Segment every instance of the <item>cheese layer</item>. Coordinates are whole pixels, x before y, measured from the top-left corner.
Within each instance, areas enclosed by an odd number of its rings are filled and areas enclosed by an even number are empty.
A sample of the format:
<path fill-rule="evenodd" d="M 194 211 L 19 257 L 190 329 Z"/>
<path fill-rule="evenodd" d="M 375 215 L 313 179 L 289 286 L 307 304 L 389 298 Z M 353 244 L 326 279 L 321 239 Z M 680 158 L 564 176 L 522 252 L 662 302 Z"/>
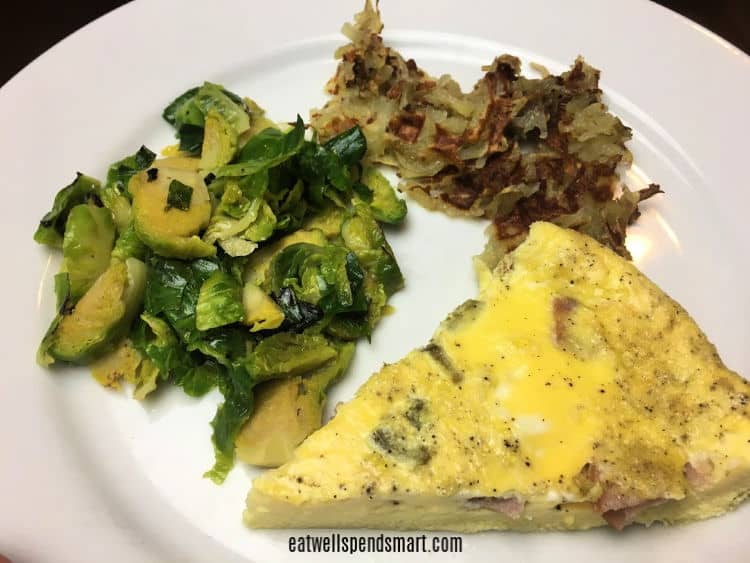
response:
<path fill-rule="evenodd" d="M 714 348 L 688 314 L 628 262 L 584 235 L 546 223 L 535 223 L 527 240 L 490 275 L 480 276 L 481 295 L 457 308 L 441 325 L 428 345 L 372 376 L 328 424 L 300 444 L 291 462 L 256 479 L 248 498 L 247 523 L 257 527 L 369 527 L 474 531 L 486 529 L 566 529 L 639 522 L 692 520 L 720 514 L 740 502 L 750 490 L 750 424 L 747 382 L 724 366 Z"/>

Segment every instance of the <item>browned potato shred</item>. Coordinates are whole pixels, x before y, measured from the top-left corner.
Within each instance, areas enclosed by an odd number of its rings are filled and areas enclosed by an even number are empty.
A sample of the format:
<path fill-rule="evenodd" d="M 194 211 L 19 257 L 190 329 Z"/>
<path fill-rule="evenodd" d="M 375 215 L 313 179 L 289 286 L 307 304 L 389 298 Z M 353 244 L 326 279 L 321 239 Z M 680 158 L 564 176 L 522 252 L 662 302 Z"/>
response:
<path fill-rule="evenodd" d="M 598 71 L 579 57 L 568 72 L 531 79 L 520 75 L 520 60 L 508 54 L 496 58 L 470 92 L 464 93 L 448 74 L 436 79 L 421 70 L 413 59 L 407 60 L 383 42 L 380 11 L 367 0 L 364 10 L 342 29 L 351 42 L 337 50 L 338 69 L 326 86 L 331 98 L 322 109 L 312 111 L 311 124 L 323 140 L 359 124 L 368 139 L 368 160 L 396 167 L 403 180 L 400 188 L 424 206 L 451 214 L 491 218 L 489 242 L 482 258 L 492 267 L 506 252 L 516 247 L 526 236 L 530 223 L 541 219 L 584 232 L 629 258 L 624 229 L 639 216 L 638 203 L 662 191 L 657 184 L 634 193 L 619 181 L 618 170 L 633 159 L 625 145 L 632 133 L 602 102 Z"/>

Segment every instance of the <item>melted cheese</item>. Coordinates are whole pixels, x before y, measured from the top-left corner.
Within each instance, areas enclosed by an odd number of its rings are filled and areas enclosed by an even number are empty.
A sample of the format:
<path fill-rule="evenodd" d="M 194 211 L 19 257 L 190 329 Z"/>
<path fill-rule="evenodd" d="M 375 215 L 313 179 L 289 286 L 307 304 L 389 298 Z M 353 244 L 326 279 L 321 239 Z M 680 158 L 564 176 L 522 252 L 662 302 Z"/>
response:
<path fill-rule="evenodd" d="M 287 464 L 256 479 L 248 499 L 247 523 L 261 527 L 368 527 L 466 530 L 585 528 L 604 524 L 606 514 L 647 501 L 653 505 L 637 513 L 637 521 L 694 519 L 718 514 L 737 504 L 750 491 L 750 425 L 747 382 L 723 366 L 715 350 L 685 311 L 626 261 L 582 234 L 537 222 L 528 239 L 491 275 L 479 276 L 483 287 L 478 300 L 466 302 L 445 320 L 429 345 L 374 375 L 325 427 L 308 438 Z M 687 480 L 688 465 L 701 459 L 706 484 Z"/>

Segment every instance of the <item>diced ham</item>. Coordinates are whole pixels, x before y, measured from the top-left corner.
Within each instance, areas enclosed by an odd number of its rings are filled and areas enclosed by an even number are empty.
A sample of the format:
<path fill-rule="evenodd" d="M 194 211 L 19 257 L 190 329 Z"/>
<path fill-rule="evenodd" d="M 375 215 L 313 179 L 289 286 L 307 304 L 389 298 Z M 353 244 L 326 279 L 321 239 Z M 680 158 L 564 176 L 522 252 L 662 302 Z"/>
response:
<path fill-rule="evenodd" d="M 694 459 L 686 463 L 683 470 L 686 478 L 691 487 L 696 490 L 702 490 L 710 486 L 713 481 L 713 473 L 714 465 L 710 458 L 704 458 Z"/>
<path fill-rule="evenodd" d="M 595 463 L 586 463 L 579 474 L 580 482 L 587 484 L 587 489 L 597 483 L 602 486 L 602 492 L 594 506 L 595 510 L 601 514 L 605 521 L 614 529 L 620 530 L 635 521 L 644 509 L 664 503 L 668 499 L 660 498 L 645 498 L 634 491 L 624 489 L 606 480 L 603 469 Z"/>
<path fill-rule="evenodd" d="M 643 510 L 650 507 L 659 505 L 664 503 L 667 499 L 651 499 L 618 509 L 602 512 L 602 516 L 612 528 L 620 531 L 633 522 Z"/>
<path fill-rule="evenodd" d="M 513 519 L 517 519 L 523 513 L 525 502 L 514 496 L 509 497 L 475 497 L 468 500 L 467 503 L 470 508 L 479 509 L 486 509 L 501 513 Z"/>
<path fill-rule="evenodd" d="M 553 301 L 554 336 L 556 343 L 560 346 L 564 345 L 566 337 L 566 328 L 572 313 L 578 304 L 574 298 L 570 297 L 558 296 Z"/>

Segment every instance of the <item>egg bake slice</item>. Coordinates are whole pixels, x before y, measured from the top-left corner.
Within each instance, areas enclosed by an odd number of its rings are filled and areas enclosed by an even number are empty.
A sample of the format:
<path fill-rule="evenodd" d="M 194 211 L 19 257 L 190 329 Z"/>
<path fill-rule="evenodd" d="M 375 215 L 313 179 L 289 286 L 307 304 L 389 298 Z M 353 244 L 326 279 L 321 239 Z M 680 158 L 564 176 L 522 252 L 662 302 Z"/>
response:
<path fill-rule="evenodd" d="M 716 516 L 738 505 L 750 491 L 750 420 L 748 413 L 748 382 L 724 366 L 714 348 L 687 312 L 628 262 L 587 236 L 546 223 L 535 223 L 528 239 L 490 274 L 481 275 L 481 295 L 457 308 L 441 325 L 429 344 L 373 375 L 328 424 L 301 443 L 290 462 L 255 479 L 244 519 L 251 527 L 356 527 L 468 531 L 492 529 L 536 530 L 581 529 L 608 524 L 619 529 L 631 523 L 680 522 Z"/>

